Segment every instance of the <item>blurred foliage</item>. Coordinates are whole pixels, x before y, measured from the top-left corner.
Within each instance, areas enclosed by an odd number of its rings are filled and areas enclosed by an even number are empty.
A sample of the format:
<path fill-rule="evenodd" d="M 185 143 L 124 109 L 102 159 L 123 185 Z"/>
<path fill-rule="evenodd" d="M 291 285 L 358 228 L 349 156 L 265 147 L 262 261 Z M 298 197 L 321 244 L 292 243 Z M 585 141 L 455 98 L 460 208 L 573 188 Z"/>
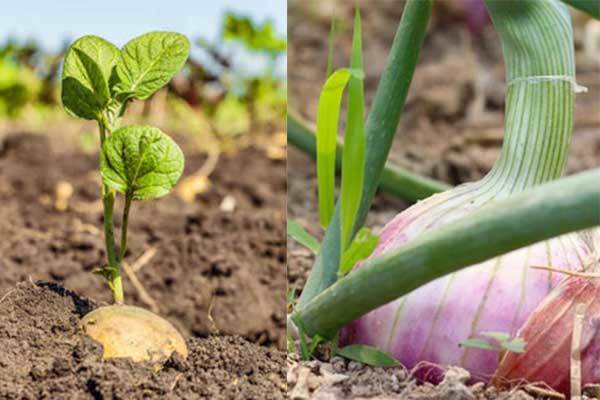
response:
<path fill-rule="evenodd" d="M 253 22 L 250 18 L 232 13 L 227 13 L 224 18 L 223 29 L 223 39 L 228 40 L 239 41 L 252 50 L 269 52 L 274 55 L 278 55 L 286 51 L 287 45 L 285 38 L 278 37 L 275 32 L 271 20 L 259 25 Z"/>
<path fill-rule="evenodd" d="M 41 89 L 41 81 L 37 77 L 31 68 L 25 65 L 18 64 L 7 58 L 0 58 L 0 117 L 17 118 L 25 105 L 37 99 Z"/>
<path fill-rule="evenodd" d="M 42 114 L 48 114 L 48 107 L 56 104 L 58 91 L 55 84 L 55 80 L 60 64 L 60 55 L 45 54 L 37 42 L 29 40 L 22 43 L 10 37 L 7 41 L 0 46 L 0 118 L 15 119 L 22 116 L 23 110 L 27 107 L 31 108 Z"/>
<path fill-rule="evenodd" d="M 192 54 L 183 71 L 162 92 L 158 93 L 145 105 L 132 106 L 126 117 L 138 120 L 151 119 L 156 123 L 172 126 L 182 133 L 192 134 L 206 151 L 214 152 L 252 133 L 272 133 L 280 131 L 285 127 L 286 97 L 285 73 L 277 73 L 278 62 L 282 61 L 287 47 L 285 36 L 278 36 L 271 21 L 258 23 L 246 16 L 229 12 L 224 14 L 220 34 L 215 40 L 196 38 Z M 65 123 L 62 114 L 52 112 L 60 106 L 58 77 L 66 46 L 56 54 L 47 54 L 36 41 L 21 42 L 9 38 L 0 48 L 0 119 L 8 119 L 23 123 L 35 121 L 38 126 L 44 126 L 44 122 L 56 117 L 59 124 Z M 85 136 L 85 143 L 93 138 Z M 87 128 L 81 128 L 81 134 Z"/>

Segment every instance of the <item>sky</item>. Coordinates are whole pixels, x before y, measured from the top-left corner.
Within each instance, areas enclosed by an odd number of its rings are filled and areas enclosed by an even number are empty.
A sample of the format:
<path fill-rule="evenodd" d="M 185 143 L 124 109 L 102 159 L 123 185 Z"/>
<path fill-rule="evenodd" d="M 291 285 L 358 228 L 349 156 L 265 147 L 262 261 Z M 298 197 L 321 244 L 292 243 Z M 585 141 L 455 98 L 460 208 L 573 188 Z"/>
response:
<path fill-rule="evenodd" d="M 222 16 L 225 11 L 232 11 L 252 17 L 257 23 L 269 19 L 273 20 L 278 33 L 285 35 L 287 28 L 287 0 L 85 0 L 24 0 L 8 1 L 4 0 L 0 14 L 0 44 L 10 36 L 23 40 L 30 38 L 39 40 L 45 50 L 52 52 L 58 51 L 65 41 L 69 41 L 86 34 L 93 34 L 101 36 L 120 47 L 133 37 L 151 30 L 173 30 L 187 35 L 192 41 L 200 36 L 210 41 L 216 39 L 220 33 Z"/>

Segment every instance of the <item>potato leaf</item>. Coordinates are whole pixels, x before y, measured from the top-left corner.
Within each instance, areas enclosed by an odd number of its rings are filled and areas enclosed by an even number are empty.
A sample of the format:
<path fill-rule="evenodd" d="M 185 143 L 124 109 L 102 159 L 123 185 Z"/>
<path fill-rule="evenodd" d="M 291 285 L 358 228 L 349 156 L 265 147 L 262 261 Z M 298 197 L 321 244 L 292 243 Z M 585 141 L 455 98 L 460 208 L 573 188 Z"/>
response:
<path fill-rule="evenodd" d="M 359 231 L 350 246 L 342 255 L 339 269 L 338 276 L 343 276 L 350 272 L 355 265 L 360 261 L 369 257 L 377 245 L 379 240 L 379 237 L 371 232 L 368 228 L 363 227 Z"/>
<path fill-rule="evenodd" d="M 92 120 L 97 119 L 99 114 L 107 104 L 110 98 L 108 82 L 113 69 L 119 57 L 119 51 L 117 47 L 100 37 L 88 35 L 82 37 L 73 43 L 65 55 L 62 76 L 62 91 L 61 96 L 64 108 L 72 115 L 82 118 Z"/>
<path fill-rule="evenodd" d="M 300 225 L 296 222 L 288 218 L 287 223 L 287 234 L 295 240 L 312 251 L 316 255 L 320 249 L 320 245 L 316 238 L 311 235 Z"/>
<path fill-rule="evenodd" d="M 149 32 L 131 40 L 122 48 L 121 57 L 116 67 L 116 73 L 119 79 L 114 81 L 116 85 L 114 89 L 121 101 L 129 98 L 146 99 L 166 84 L 183 66 L 189 54 L 190 45 L 188 39 L 182 34 L 171 32 Z"/>
<path fill-rule="evenodd" d="M 160 197 L 167 194 L 177 182 L 183 172 L 184 158 L 182 151 L 173 140 L 157 128 L 146 126 L 137 126 L 133 125 L 121 128 L 113 132 L 105 141 L 101 154 L 100 167 L 103 180 L 107 186 L 136 200 L 141 200 Z"/>
<path fill-rule="evenodd" d="M 337 354 L 348 359 L 372 366 L 387 367 L 391 367 L 399 365 L 399 361 L 380 349 L 371 346 L 363 345 L 349 345 L 337 350 L 336 354 Z"/>

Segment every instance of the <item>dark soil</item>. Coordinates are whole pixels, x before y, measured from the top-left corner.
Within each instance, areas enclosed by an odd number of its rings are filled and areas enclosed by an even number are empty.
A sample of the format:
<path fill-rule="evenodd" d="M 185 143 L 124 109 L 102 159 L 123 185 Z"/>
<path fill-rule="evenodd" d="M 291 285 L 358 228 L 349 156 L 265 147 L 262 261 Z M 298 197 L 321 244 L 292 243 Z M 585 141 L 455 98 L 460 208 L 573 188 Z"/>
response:
<path fill-rule="evenodd" d="M 228 399 L 282 399 L 285 393 L 285 353 L 279 350 L 253 344 L 238 336 L 212 336 L 203 339 L 190 338 L 187 342 L 190 353 L 186 361 L 174 355 L 159 372 L 155 373 L 150 365 L 136 364 L 123 359 L 107 361 L 101 359 L 102 348 L 82 332 L 79 323 L 80 317 L 95 307 L 93 302 L 55 284 L 26 282 L 17 285 L 0 298 L 0 399 Z"/>

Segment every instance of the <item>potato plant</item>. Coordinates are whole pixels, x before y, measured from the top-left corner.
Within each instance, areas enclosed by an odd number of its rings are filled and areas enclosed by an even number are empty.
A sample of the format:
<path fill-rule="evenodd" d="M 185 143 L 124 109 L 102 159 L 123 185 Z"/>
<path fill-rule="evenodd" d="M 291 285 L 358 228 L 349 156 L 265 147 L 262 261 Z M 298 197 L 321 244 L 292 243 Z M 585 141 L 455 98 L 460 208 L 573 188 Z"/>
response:
<path fill-rule="evenodd" d="M 124 298 L 121 270 L 121 263 L 127 250 L 127 232 L 130 208 L 133 201 L 158 198 L 169 193 L 183 173 L 184 159 L 182 151 L 172 139 L 156 127 L 139 125 L 119 126 L 120 120 L 131 100 L 145 100 L 168 83 L 184 64 L 189 54 L 189 41 L 184 35 L 171 32 L 150 32 L 133 39 L 120 49 L 101 37 L 89 35 L 80 38 L 71 45 L 65 56 L 62 73 L 62 102 L 65 109 L 71 116 L 98 122 L 100 141 L 100 171 L 102 178 L 102 196 L 107 265 L 96 272 L 105 277 L 113 293 L 116 306 L 103 307 L 87 315 L 82 323 L 89 334 L 104 345 L 104 357 L 127 357 L 137 360 L 158 360 L 175 350 L 187 356 L 185 343 L 179 334 L 168 322 L 149 312 L 136 307 L 123 306 Z M 113 215 L 117 192 L 124 196 L 119 250 L 115 242 Z"/>

